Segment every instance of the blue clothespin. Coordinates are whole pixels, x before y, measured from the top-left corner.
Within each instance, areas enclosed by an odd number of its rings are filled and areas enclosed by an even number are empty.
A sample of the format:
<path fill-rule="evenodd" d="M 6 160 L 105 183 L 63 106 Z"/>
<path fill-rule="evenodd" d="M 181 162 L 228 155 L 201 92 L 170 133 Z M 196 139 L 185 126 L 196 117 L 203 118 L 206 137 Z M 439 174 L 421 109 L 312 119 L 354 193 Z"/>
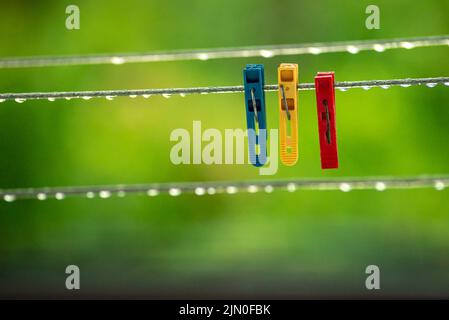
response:
<path fill-rule="evenodd" d="M 267 135 L 265 103 L 264 80 L 264 66 L 260 64 L 248 64 L 243 71 L 244 79 L 244 83 L 245 103 L 247 120 L 249 155 L 249 159 L 252 164 L 257 167 L 263 166 L 266 162 L 267 158 Z"/>

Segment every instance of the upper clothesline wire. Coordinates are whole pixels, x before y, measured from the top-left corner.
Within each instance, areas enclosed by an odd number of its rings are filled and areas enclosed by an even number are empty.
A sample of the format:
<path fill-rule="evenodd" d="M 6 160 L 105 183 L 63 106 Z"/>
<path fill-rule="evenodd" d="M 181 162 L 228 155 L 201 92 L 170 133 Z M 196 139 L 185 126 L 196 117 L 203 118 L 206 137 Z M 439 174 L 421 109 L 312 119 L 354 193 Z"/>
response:
<path fill-rule="evenodd" d="M 334 42 L 324 42 L 295 44 L 251 46 L 243 47 L 215 48 L 188 50 L 162 51 L 154 52 L 81 55 L 51 56 L 9 57 L 0 58 L 0 68 L 16 68 L 39 67 L 82 65 L 115 64 L 154 62 L 188 60 L 203 60 L 233 58 L 260 57 L 270 58 L 276 56 L 315 54 L 338 52 L 347 52 L 353 54 L 363 51 L 369 51 L 382 52 L 389 49 L 396 49 L 400 48 L 407 49 L 422 47 L 440 46 L 449 45 L 449 35 L 443 35 L 439 36 L 430 36 L 403 38 L 346 41 Z"/>

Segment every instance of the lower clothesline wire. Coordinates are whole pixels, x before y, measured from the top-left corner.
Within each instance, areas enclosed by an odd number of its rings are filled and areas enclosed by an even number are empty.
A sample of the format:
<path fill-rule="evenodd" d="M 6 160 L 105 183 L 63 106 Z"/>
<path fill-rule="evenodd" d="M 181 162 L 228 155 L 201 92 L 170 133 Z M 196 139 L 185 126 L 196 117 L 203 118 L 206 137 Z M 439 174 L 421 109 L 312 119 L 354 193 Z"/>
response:
<path fill-rule="evenodd" d="M 161 195 L 178 196 L 182 194 L 193 194 L 199 196 L 205 195 L 245 193 L 255 193 L 259 192 L 270 193 L 276 190 L 285 190 L 291 192 L 299 190 L 313 190 L 317 191 L 332 190 L 338 190 L 344 192 L 348 192 L 352 190 L 370 190 L 383 191 L 392 189 L 432 188 L 436 190 L 442 190 L 449 186 L 449 175 L 440 175 L 436 176 L 394 177 L 376 177 L 321 179 L 296 179 L 240 181 L 206 182 L 153 183 L 147 184 L 123 185 L 95 186 L 63 187 L 0 189 L 0 197 L 7 202 L 24 199 L 35 199 L 40 200 L 53 199 L 60 200 L 70 197 L 98 198 L 123 197 L 130 195 L 146 195 L 150 197 Z"/>
<path fill-rule="evenodd" d="M 182 88 L 148 89 L 126 90 L 77 91 L 63 92 L 41 92 L 19 93 L 4 93 L 0 94 L 0 102 L 11 100 L 22 103 L 28 100 L 35 100 L 46 99 L 53 102 L 57 99 L 64 99 L 69 100 L 73 98 L 80 98 L 86 100 L 93 98 L 104 98 L 111 100 L 119 96 L 126 96 L 133 98 L 140 96 L 147 98 L 153 95 L 160 95 L 168 98 L 176 94 L 183 96 L 190 94 L 228 93 L 243 92 L 245 87 L 240 86 L 226 86 L 204 87 Z M 345 91 L 355 88 L 362 88 L 366 90 L 376 87 L 387 89 L 394 86 L 406 87 L 424 85 L 431 88 L 441 84 L 449 87 L 449 77 L 434 77 L 432 78 L 411 78 L 401 79 L 379 80 L 347 81 L 335 82 L 335 88 L 341 91 Z M 298 85 L 298 90 L 315 90 L 315 83 L 302 83 Z M 277 91 L 279 87 L 277 84 L 264 86 L 266 91 Z"/>

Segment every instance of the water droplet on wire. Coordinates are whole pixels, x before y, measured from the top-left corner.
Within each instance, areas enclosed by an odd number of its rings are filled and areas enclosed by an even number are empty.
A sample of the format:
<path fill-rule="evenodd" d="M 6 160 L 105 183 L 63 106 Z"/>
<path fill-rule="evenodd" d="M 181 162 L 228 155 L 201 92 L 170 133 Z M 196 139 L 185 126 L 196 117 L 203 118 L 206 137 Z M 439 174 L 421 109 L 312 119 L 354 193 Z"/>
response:
<path fill-rule="evenodd" d="M 182 192 L 181 189 L 177 188 L 170 188 L 168 191 L 169 195 L 172 196 L 177 196 L 181 195 Z"/>
<path fill-rule="evenodd" d="M 347 48 L 346 48 L 349 53 L 353 54 L 357 54 L 359 51 L 359 49 L 355 46 L 349 45 L 351 46 L 347 46 Z"/>
<path fill-rule="evenodd" d="M 258 192 L 258 187 L 254 185 L 250 185 L 249 187 L 248 185 L 248 192 L 250 193 L 254 193 Z"/>
<path fill-rule="evenodd" d="M 274 52 L 270 50 L 261 50 L 260 53 L 261 56 L 265 58 L 270 58 L 274 56 Z"/>
<path fill-rule="evenodd" d="M 238 188 L 234 186 L 230 186 L 226 187 L 226 192 L 229 194 L 234 194 L 238 192 Z"/>
<path fill-rule="evenodd" d="M 103 199 L 105 199 L 111 197 L 111 192 L 106 190 L 101 191 L 99 193 L 99 197 Z"/>
<path fill-rule="evenodd" d="M 119 65 L 124 63 L 125 61 L 125 59 L 121 57 L 112 57 L 111 59 L 111 63 L 114 64 Z"/>
<path fill-rule="evenodd" d="M 65 194 L 61 192 L 57 192 L 55 195 L 55 198 L 58 200 L 63 200 L 65 198 Z"/>
<path fill-rule="evenodd" d="M 47 195 L 44 193 L 38 193 L 36 196 L 38 200 L 45 200 L 47 199 Z"/>
<path fill-rule="evenodd" d="M 296 185 L 293 183 L 288 183 L 287 185 L 287 189 L 289 192 L 293 192 L 296 191 Z"/>
<path fill-rule="evenodd" d="M 435 185 L 434 185 L 436 190 L 440 191 L 444 189 L 445 187 L 445 186 L 444 182 L 437 180 L 439 181 L 435 181 Z"/>
<path fill-rule="evenodd" d="M 16 197 L 13 195 L 11 195 L 7 194 L 3 196 L 4 201 L 8 202 L 12 202 L 16 200 Z"/>
<path fill-rule="evenodd" d="M 416 46 L 412 43 L 408 42 L 402 42 L 400 43 L 401 47 L 402 47 L 406 49 L 411 49 L 415 47 Z"/>
<path fill-rule="evenodd" d="M 91 199 L 95 197 L 95 193 L 93 192 L 87 192 L 86 195 L 87 198 Z"/>
<path fill-rule="evenodd" d="M 196 189 L 195 187 L 194 193 L 199 196 L 201 196 L 205 194 L 206 193 L 206 189 L 202 187 L 197 187 Z"/>
<path fill-rule="evenodd" d="M 199 60 L 203 60 L 204 61 L 209 59 L 209 55 L 206 53 L 199 53 L 197 56 Z"/>
<path fill-rule="evenodd" d="M 376 190 L 379 191 L 384 191 L 386 188 L 386 184 L 383 182 L 376 182 L 375 187 Z"/>
<path fill-rule="evenodd" d="M 159 193 L 159 191 L 155 189 L 150 189 L 147 191 L 147 195 L 151 197 L 157 196 Z"/>
<path fill-rule="evenodd" d="M 385 47 L 384 46 L 379 44 L 375 44 L 373 47 L 373 49 L 377 52 L 381 52 L 385 51 Z"/>
<path fill-rule="evenodd" d="M 348 183 L 341 183 L 339 187 L 342 192 L 349 192 L 351 189 L 351 185 Z"/>

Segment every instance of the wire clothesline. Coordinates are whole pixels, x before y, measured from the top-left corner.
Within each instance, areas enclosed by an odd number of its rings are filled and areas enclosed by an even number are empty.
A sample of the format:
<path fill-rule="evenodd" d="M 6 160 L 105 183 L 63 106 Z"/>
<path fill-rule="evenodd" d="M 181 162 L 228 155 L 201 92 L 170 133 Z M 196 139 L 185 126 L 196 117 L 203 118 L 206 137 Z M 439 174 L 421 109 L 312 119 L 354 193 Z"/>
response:
<path fill-rule="evenodd" d="M 111 90 L 89 91 L 43 92 L 17 93 L 4 93 L 0 94 L 0 102 L 11 100 L 22 103 L 28 100 L 39 100 L 46 99 L 53 102 L 57 99 L 64 99 L 69 100 L 75 98 L 80 98 L 86 100 L 93 98 L 104 98 L 111 100 L 119 96 L 126 96 L 131 98 L 135 98 L 139 96 L 146 98 L 155 95 L 160 95 L 168 98 L 176 94 L 183 96 L 190 94 L 228 93 L 243 92 L 244 86 L 225 86 L 203 87 L 181 88 L 148 89 L 126 90 Z M 376 87 L 387 89 L 394 86 L 406 87 L 424 85 L 431 88 L 441 84 L 449 87 L 449 77 L 435 77 L 433 78 L 412 78 L 402 79 L 380 80 L 348 81 L 336 82 L 334 87 L 340 91 L 344 91 L 355 88 L 362 88 L 366 90 Z M 314 90 L 316 86 L 312 83 L 303 83 L 298 85 L 298 90 Z M 268 85 L 264 87 L 266 91 L 278 91 L 278 84 Z"/>
<path fill-rule="evenodd" d="M 369 190 L 384 191 L 388 189 L 414 189 L 432 188 L 436 190 L 444 190 L 449 184 L 449 175 L 440 175 L 436 176 L 392 177 L 339 178 L 330 180 L 318 179 L 303 179 L 240 181 L 206 182 L 155 183 L 147 184 L 124 185 L 65 187 L 31 188 L 19 189 L 0 189 L 0 197 L 7 202 L 24 199 L 31 199 L 44 200 L 51 199 L 62 200 L 68 197 L 100 198 L 123 197 L 130 195 L 146 195 L 150 197 L 161 195 L 178 196 L 182 194 L 193 194 L 199 196 L 206 195 L 265 192 L 270 193 L 276 190 L 282 190 L 292 192 L 299 190 L 313 190 L 317 191 L 336 190 L 347 192 L 354 190 Z"/>
<path fill-rule="evenodd" d="M 51 66 L 85 65 L 104 64 L 115 64 L 168 61 L 187 60 L 202 60 L 232 58 L 261 57 L 269 58 L 275 56 L 314 54 L 337 52 L 348 52 L 352 54 L 369 50 L 380 52 L 390 49 L 402 48 L 409 49 L 421 47 L 425 47 L 449 45 L 449 35 L 442 35 L 440 36 L 430 36 L 406 38 L 363 40 L 332 42 L 325 42 L 298 44 L 254 46 L 207 49 L 167 51 L 140 53 L 105 54 L 91 55 L 51 56 L 18 57 L 4 58 L 0 59 L 0 68 L 46 67 Z"/>

